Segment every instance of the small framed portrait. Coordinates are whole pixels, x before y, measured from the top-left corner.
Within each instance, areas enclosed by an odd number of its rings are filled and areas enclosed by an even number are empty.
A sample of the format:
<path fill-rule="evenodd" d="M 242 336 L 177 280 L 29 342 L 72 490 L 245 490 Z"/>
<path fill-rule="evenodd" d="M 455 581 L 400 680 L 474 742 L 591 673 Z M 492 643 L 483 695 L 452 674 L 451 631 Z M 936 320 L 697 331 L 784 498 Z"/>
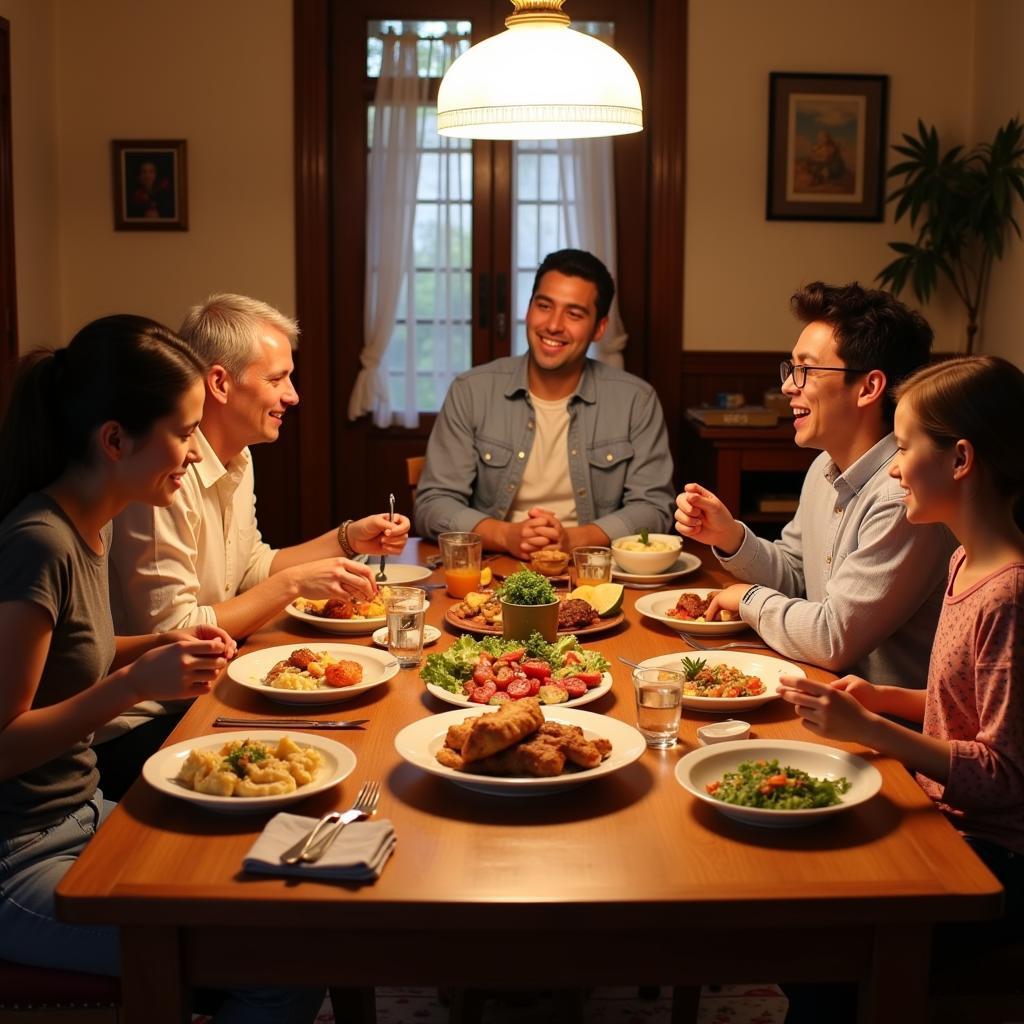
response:
<path fill-rule="evenodd" d="M 767 219 L 877 221 L 884 218 L 884 194 L 888 76 L 879 75 L 800 74 L 772 72 L 770 78 L 767 209 Z"/>
<path fill-rule="evenodd" d="M 188 230 L 186 140 L 112 140 L 114 194 L 114 230 Z"/>

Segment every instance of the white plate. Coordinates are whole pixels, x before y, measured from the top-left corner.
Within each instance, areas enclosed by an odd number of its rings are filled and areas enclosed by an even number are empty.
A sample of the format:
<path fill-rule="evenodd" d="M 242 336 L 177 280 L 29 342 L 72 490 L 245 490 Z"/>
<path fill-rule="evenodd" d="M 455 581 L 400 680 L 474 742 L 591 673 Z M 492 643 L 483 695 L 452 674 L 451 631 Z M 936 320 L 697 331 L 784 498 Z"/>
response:
<path fill-rule="evenodd" d="M 378 582 L 378 586 L 385 584 L 400 585 L 407 585 L 425 579 L 431 575 L 432 570 L 423 566 L 404 563 L 385 563 L 385 579 L 384 584 Z M 379 566 L 379 556 L 371 556 L 367 563 L 376 571 Z"/>
<path fill-rule="evenodd" d="M 767 654 L 730 651 L 726 652 L 702 651 L 697 650 L 648 658 L 639 663 L 644 667 L 681 669 L 681 662 L 684 657 L 704 659 L 709 666 L 724 665 L 737 668 L 745 674 L 759 676 L 767 689 L 762 695 L 730 698 L 725 697 L 682 696 L 681 707 L 713 714 L 729 714 L 757 707 L 778 698 L 780 690 L 779 675 L 784 674 L 804 675 L 798 666 Z"/>
<path fill-rule="evenodd" d="M 599 684 L 581 697 L 571 699 L 560 704 L 547 706 L 554 710 L 582 706 L 598 699 L 610 691 L 612 684 L 612 677 L 610 672 L 605 671 Z M 427 683 L 426 687 L 431 694 L 443 701 L 460 707 L 477 708 L 486 706 L 470 701 L 467 697 L 456 694 L 432 683 Z"/>
<path fill-rule="evenodd" d="M 678 761 L 675 770 L 676 780 L 688 791 L 726 816 L 745 823 L 765 827 L 793 827 L 807 825 L 867 801 L 879 791 L 882 781 L 877 769 L 861 757 L 827 745 L 793 740 L 748 740 L 717 744 L 692 751 Z M 800 810 L 773 810 L 732 805 L 713 798 L 706 791 L 707 784 L 721 779 L 723 775 L 745 761 L 777 758 L 782 766 L 798 768 L 817 778 L 835 779 L 843 776 L 851 782 L 851 787 L 842 797 L 842 802 L 833 806 Z"/>
<path fill-rule="evenodd" d="M 701 567 L 702 563 L 700 558 L 690 552 L 682 552 L 676 562 L 665 572 L 654 574 L 636 574 L 623 571 L 613 563 L 612 572 L 613 579 L 626 583 L 633 583 L 651 585 L 670 581 L 679 577 L 692 573 Z"/>
<path fill-rule="evenodd" d="M 397 660 L 389 654 L 367 647 L 349 644 L 296 642 L 292 644 L 266 648 L 248 653 L 229 662 L 227 671 L 230 678 L 241 685 L 275 701 L 288 704 L 326 704 L 344 701 L 359 695 L 391 679 L 400 669 Z M 335 657 L 356 661 L 363 667 L 363 682 L 356 685 L 339 688 L 325 686 L 321 689 L 304 691 L 279 689 L 267 685 L 262 681 L 268 672 L 277 662 L 287 659 L 293 651 L 304 647 L 317 652 L 323 651 Z"/>
<path fill-rule="evenodd" d="M 424 626 L 424 645 L 428 645 L 437 641 L 441 635 L 441 631 L 436 627 L 428 624 Z M 379 646 L 386 648 L 388 637 L 387 627 L 385 626 L 373 632 L 372 638 L 373 642 Z"/>
<path fill-rule="evenodd" d="M 661 591 L 639 597 L 635 604 L 635 609 L 643 615 L 669 626 L 674 629 L 698 635 L 717 636 L 733 634 L 745 631 L 750 627 L 739 618 L 726 622 L 700 622 L 683 620 L 667 615 L 668 611 L 674 608 L 681 594 L 691 593 L 705 599 L 711 592 L 717 592 L 715 588 L 684 588 L 670 591 Z"/>
<path fill-rule="evenodd" d="M 612 742 L 612 750 L 608 758 L 595 768 L 549 778 L 496 777 L 460 772 L 445 766 L 436 760 L 436 753 L 444 743 L 449 726 L 481 714 L 494 713 L 497 708 L 478 706 L 441 713 L 415 722 L 402 729 L 395 737 L 395 749 L 406 762 L 429 773 L 449 780 L 465 788 L 490 795 L 511 796 L 531 796 L 558 792 L 615 772 L 639 759 L 646 749 L 644 738 L 636 729 L 614 718 L 575 709 L 568 709 L 563 705 L 542 708 L 545 719 L 582 728 L 585 735 L 605 737 Z"/>
<path fill-rule="evenodd" d="M 349 748 L 331 738 L 285 730 L 234 731 L 196 737 L 160 749 L 145 762 L 142 771 L 143 778 L 156 789 L 170 796 L 185 800 L 210 810 L 234 814 L 252 813 L 277 808 L 330 788 L 348 776 L 356 766 L 356 758 Z M 175 779 L 191 750 L 219 750 L 226 742 L 249 739 L 274 745 L 285 735 L 289 735 L 302 747 L 314 747 L 324 755 L 324 763 L 313 782 L 290 793 L 277 796 L 243 798 L 218 796 L 200 793 L 186 788 Z"/>
<path fill-rule="evenodd" d="M 386 616 L 376 616 L 367 618 L 339 619 L 332 619 L 299 610 L 292 604 L 288 604 L 285 608 L 286 613 L 290 616 L 323 632 L 338 635 L 359 635 L 368 634 L 379 628 L 386 620 Z"/>

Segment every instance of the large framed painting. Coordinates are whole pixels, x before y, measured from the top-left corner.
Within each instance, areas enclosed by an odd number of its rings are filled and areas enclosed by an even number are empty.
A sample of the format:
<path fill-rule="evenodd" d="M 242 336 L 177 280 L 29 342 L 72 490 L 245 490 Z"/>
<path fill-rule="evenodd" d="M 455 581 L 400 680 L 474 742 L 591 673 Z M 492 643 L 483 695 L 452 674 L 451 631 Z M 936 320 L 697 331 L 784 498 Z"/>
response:
<path fill-rule="evenodd" d="M 114 230 L 188 230 L 186 140 L 113 140 L 112 145 L 114 196 Z"/>
<path fill-rule="evenodd" d="M 770 76 L 767 219 L 877 221 L 883 220 L 888 76 L 881 75 L 846 75 L 772 72 Z"/>

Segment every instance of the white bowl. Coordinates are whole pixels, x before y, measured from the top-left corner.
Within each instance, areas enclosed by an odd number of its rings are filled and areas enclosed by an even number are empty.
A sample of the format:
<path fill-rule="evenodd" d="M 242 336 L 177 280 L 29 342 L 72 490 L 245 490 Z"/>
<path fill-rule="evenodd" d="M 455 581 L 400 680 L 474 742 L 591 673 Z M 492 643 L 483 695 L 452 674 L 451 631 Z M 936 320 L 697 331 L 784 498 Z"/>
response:
<path fill-rule="evenodd" d="M 612 541 L 611 547 L 614 560 L 623 571 L 630 573 L 648 575 L 664 572 L 674 565 L 679 558 L 683 540 L 678 535 L 668 534 L 649 534 L 648 540 L 663 542 L 670 545 L 670 549 L 662 551 L 638 551 L 622 550 L 620 545 L 625 542 L 641 540 L 639 534 L 617 538 Z"/>
<path fill-rule="evenodd" d="M 709 723 L 697 729 L 698 738 L 703 745 L 746 739 L 749 737 L 751 727 L 749 723 L 739 720 L 730 719 L 725 721 Z"/>

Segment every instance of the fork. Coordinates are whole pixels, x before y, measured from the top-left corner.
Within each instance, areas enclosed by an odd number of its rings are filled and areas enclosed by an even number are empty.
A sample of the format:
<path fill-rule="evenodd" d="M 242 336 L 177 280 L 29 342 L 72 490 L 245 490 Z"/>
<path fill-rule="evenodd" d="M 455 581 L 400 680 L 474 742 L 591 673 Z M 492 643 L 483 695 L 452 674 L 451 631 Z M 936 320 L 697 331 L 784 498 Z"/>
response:
<path fill-rule="evenodd" d="M 376 811 L 380 794 L 380 783 L 367 781 L 362 785 L 351 808 L 343 812 L 334 811 L 322 817 L 308 835 L 281 854 L 280 859 L 283 863 L 293 865 L 301 862 L 310 863 L 317 861 L 329 847 L 339 832 L 350 823 L 370 816 Z"/>
<path fill-rule="evenodd" d="M 381 553 L 379 565 L 379 569 L 375 576 L 375 582 L 380 583 L 388 582 L 385 571 L 386 556 Z M 394 522 L 395 501 L 395 497 L 393 493 L 389 493 L 389 522 Z"/>
<path fill-rule="evenodd" d="M 769 646 L 759 641 L 743 642 L 732 642 L 721 645 L 715 646 L 708 645 L 696 639 L 693 635 L 681 630 L 679 632 L 682 639 L 691 647 L 697 650 L 710 651 L 740 649 L 753 649 L 770 650 Z"/>

